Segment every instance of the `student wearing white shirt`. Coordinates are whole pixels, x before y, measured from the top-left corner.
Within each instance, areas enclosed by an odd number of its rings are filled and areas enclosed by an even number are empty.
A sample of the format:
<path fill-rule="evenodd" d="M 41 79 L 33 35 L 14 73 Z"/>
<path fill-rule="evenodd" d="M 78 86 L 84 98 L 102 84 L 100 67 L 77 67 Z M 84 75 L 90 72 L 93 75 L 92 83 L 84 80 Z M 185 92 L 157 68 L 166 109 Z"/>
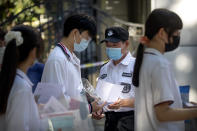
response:
<path fill-rule="evenodd" d="M 135 96 L 134 87 L 132 84 L 132 79 L 133 69 L 135 61 L 135 58 L 131 56 L 131 54 L 128 50 L 129 45 L 128 38 L 129 40 L 129 35 L 128 31 L 121 27 L 110 27 L 105 30 L 105 39 L 100 43 L 105 42 L 106 46 L 106 51 L 107 55 L 110 59 L 108 63 L 103 66 L 100 71 L 99 79 L 102 80 L 115 84 L 122 85 L 124 86 L 121 92 L 122 94 L 121 98 L 114 103 L 104 107 L 104 111 L 106 116 L 105 127 L 105 131 L 115 131 L 122 130 L 121 123 L 121 121 L 125 120 L 124 129 L 126 130 L 133 131 L 134 129 L 134 98 Z M 94 117 L 99 119 L 99 114 L 97 117 L 96 113 L 93 113 L 93 119 Z M 118 98 L 120 96 L 117 96 L 117 100 Z"/>
<path fill-rule="evenodd" d="M 39 45 L 38 41 L 39 41 L 38 33 L 32 28 L 28 26 L 20 25 L 15 27 L 5 35 L 5 40 L 7 45 L 6 48 L 3 60 L 1 73 L 0 74 L 0 130 L 7 131 L 37 131 L 41 130 L 41 128 L 39 116 L 37 106 L 34 99 L 34 95 L 32 93 L 32 83 L 28 78 L 26 74 L 28 68 L 33 64 L 36 57 L 36 49 Z"/>
<path fill-rule="evenodd" d="M 87 15 L 83 14 L 74 14 L 76 15 L 72 15 L 67 18 L 64 24 L 63 37 L 62 39 L 53 50 L 49 55 L 49 56 L 45 65 L 42 77 L 41 82 L 45 82 L 57 84 L 63 86 L 62 90 L 65 95 L 68 99 L 70 98 L 81 99 L 80 97 L 80 93 L 82 89 L 81 70 L 80 65 L 80 61 L 76 56 L 73 51 L 79 52 L 84 51 L 88 46 L 88 45 L 92 39 L 96 34 L 96 25 L 95 20 L 91 17 Z M 93 109 L 93 110 L 101 107 L 96 105 L 95 101 L 92 106 L 89 106 L 94 108 Z"/>
<path fill-rule="evenodd" d="M 135 93 L 135 131 L 184 131 L 184 120 L 190 119 L 196 117 L 197 117 L 197 109 L 182 109 L 182 103 L 179 91 L 179 87 L 174 77 L 170 64 L 164 56 L 164 53 L 172 51 L 178 47 L 180 40 L 180 31 L 183 25 L 181 20 L 179 16 L 175 13 L 166 9 L 154 9 L 148 17 L 146 21 L 145 28 L 145 36 L 141 40 L 137 53 L 136 62 L 134 68 L 133 80 L 132 81 L 134 86 L 136 86 Z"/>

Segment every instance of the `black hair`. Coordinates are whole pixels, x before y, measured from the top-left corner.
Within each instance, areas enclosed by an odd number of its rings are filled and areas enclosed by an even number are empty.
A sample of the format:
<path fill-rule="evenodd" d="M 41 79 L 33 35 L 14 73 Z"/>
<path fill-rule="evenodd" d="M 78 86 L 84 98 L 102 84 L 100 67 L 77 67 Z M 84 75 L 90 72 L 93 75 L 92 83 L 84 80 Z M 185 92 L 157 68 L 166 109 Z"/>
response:
<path fill-rule="evenodd" d="M 156 9 L 151 12 L 146 21 L 145 26 L 145 36 L 149 39 L 151 40 L 158 32 L 161 29 L 159 28 L 164 28 L 164 29 L 168 34 L 168 38 L 171 37 L 174 32 L 179 29 L 182 29 L 183 25 L 181 18 L 175 13 L 171 11 L 166 9 L 163 9 L 159 8 L 161 9 Z M 139 86 L 139 75 L 141 66 L 143 59 L 144 49 L 144 45 L 140 43 L 138 47 L 137 52 L 136 61 L 134 67 L 134 71 L 132 81 L 133 85 L 137 87 Z"/>
<path fill-rule="evenodd" d="M 19 64 L 27 59 L 31 50 L 39 46 L 38 39 L 38 34 L 32 27 L 23 25 L 19 25 L 12 28 L 12 31 L 20 31 L 23 39 L 23 43 L 19 46 L 16 45 L 16 40 L 14 39 L 7 43 L 5 44 L 7 44 L 4 55 L 0 75 L 0 115 L 5 113 L 6 112 L 8 99 L 15 77 L 18 64 Z"/>
<path fill-rule="evenodd" d="M 73 29 L 77 29 L 81 32 L 80 33 L 86 30 L 87 30 L 89 34 L 91 37 L 95 37 L 97 31 L 96 30 L 96 23 L 94 19 L 92 19 L 94 18 L 85 14 L 75 14 L 70 16 L 65 20 L 64 25 L 64 27 L 63 36 L 67 37 Z"/>

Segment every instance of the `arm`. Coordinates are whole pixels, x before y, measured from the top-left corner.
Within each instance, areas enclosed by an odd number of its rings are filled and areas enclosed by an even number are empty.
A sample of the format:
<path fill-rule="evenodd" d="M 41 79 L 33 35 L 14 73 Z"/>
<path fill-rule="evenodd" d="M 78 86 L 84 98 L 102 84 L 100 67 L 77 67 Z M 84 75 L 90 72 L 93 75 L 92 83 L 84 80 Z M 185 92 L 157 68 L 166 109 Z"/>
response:
<path fill-rule="evenodd" d="M 102 109 L 106 104 L 106 102 L 104 102 L 104 103 L 100 105 L 96 102 L 98 102 L 98 99 L 97 99 L 91 103 L 90 104 L 91 108 L 91 112 L 98 112 L 96 111 L 102 110 Z"/>
<path fill-rule="evenodd" d="M 114 103 L 109 105 L 108 108 L 111 109 L 119 109 L 121 107 L 129 107 L 134 108 L 134 104 L 135 100 L 134 98 L 130 98 L 128 99 L 119 99 Z"/>
<path fill-rule="evenodd" d="M 190 119 L 195 118 L 197 117 L 197 108 L 187 108 L 183 109 L 179 108 L 171 108 L 169 105 L 171 104 L 168 102 L 165 102 L 158 104 L 154 107 L 157 119 L 161 122 L 174 121 L 178 121 Z"/>
<path fill-rule="evenodd" d="M 121 107 L 129 107 L 134 108 L 134 104 L 135 100 L 134 98 L 129 98 L 131 99 L 121 99 L 119 103 Z"/>

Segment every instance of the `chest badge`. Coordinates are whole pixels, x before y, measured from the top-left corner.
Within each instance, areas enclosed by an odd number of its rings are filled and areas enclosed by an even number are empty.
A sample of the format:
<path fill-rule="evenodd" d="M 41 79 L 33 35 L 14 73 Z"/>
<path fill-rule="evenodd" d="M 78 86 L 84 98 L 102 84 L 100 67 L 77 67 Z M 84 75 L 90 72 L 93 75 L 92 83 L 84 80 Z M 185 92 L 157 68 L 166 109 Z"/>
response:
<path fill-rule="evenodd" d="M 124 72 L 122 74 L 123 77 L 132 77 L 132 73 L 128 73 Z"/>

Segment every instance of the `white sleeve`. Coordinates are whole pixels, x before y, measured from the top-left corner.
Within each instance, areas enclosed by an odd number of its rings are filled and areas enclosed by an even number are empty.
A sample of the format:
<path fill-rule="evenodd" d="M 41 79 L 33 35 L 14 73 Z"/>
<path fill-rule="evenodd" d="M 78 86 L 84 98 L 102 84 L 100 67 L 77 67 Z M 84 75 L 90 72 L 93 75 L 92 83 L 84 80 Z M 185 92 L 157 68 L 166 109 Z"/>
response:
<path fill-rule="evenodd" d="M 170 73 L 166 65 L 166 67 L 161 67 L 163 66 L 158 65 L 154 70 L 152 74 L 152 85 L 153 99 L 154 105 L 156 105 L 163 102 L 169 101 L 173 102 L 174 100 L 174 99 L 171 89 L 172 88 Z"/>
<path fill-rule="evenodd" d="M 49 60 L 45 65 L 41 81 L 43 82 L 56 83 L 54 84 L 64 85 L 64 80 L 66 68 L 64 64 L 59 60 Z"/>
<path fill-rule="evenodd" d="M 68 75 L 67 71 L 68 69 L 65 64 L 63 64 L 61 60 L 59 60 L 55 59 L 57 60 L 53 60 L 47 61 L 47 63 L 45 65 L 42 77 L 41 82 L 52 83 L 57 84 L 62 86 L 62 89 L 61 89 L 64 94 L 64 97 L 65 95 L 66 99 L 70 99 L 71 98 L 67 95 L 65 94 L 67 93 L 69 89 L 65 83 L 65 78 L 68 78 L 67 74 Z"/>
<path fill-rule="evenodd" d="M 39 131 L 40 129 L 40 120 L 38 112 L 37 106 L 35 103 L 32 93 L 28 91 L 22 91 L 17 93 L 12 97 L 10 101 L 9 106 L 7 110 L 7 115 L 6 119 L 7 123 L 6 128 L 7 126 L 7 131 L 15 131 L 13 130 L 22 131 Z"/>

